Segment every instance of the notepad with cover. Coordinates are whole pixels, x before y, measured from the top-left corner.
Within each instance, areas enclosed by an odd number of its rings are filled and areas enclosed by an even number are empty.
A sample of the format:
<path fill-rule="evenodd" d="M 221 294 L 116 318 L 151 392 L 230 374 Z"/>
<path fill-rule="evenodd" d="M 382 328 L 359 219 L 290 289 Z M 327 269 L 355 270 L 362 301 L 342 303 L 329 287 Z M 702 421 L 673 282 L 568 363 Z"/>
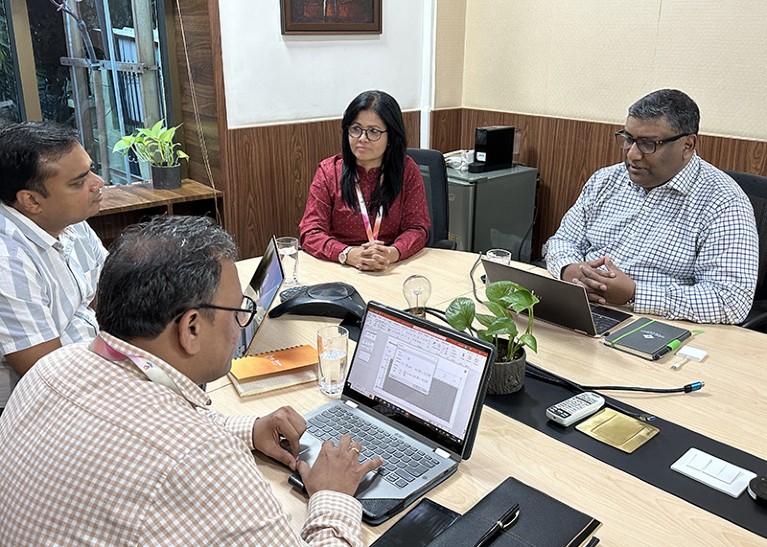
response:
<path fill-rule="evenodd" d="M 640 318 L 628 325 L 612 333 L 604 339 L 604 343 L 609 346 L 641 357 L 650 360 L 656 360 L 668 353 L 677 349 L 683 341 L 691 336 L 691 331 L 648 318 Z"/>
<path fill-rule="evenodd" d="M 284 387 L 317 380 L 317 350 L 309 345 L 301 345 L 274 351 L 233 359 L 230 373 L 230 377 L 235 388 L 241 397 L 249 396 Z"/>
<path fill-rule="evenodd" d="M 472 546 L 497 522 L 507 509 L 515 503 L 519 503 L 519 515 L 514 524 L 500 533 L 492 543 L 493 547 L 515 547 L 519 546 L 554 547 L 573 547 L 584 545 L 600 526 L 601 522 L 513 478 L 509 477 L 439 535 L 430 543 L 428 547 L 441 547 Z"/>

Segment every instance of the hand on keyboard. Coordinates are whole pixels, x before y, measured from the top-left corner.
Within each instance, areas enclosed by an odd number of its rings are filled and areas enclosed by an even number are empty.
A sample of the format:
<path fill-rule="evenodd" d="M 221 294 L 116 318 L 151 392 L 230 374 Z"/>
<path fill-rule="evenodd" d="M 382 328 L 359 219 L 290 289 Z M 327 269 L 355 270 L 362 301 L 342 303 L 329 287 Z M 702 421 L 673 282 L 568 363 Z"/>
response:
<path fill-rule="evenodd" d="M 347 435 L 342 435 L 337 446 L 330 440 L 325 441 L 315 462 L 311 467 L 304 461 L 298 461 L 297 469 L 301 476 L 305 489 L 310 496 L 314 493 L 321 490 L 331 490 L 353 495 L 366 474 L 380 466 L 383 462 L 382 458 L 378 457 L 367 459 L 360 463 L 359 456 L 363 449 L 361 444 L 353 440 Z"/>

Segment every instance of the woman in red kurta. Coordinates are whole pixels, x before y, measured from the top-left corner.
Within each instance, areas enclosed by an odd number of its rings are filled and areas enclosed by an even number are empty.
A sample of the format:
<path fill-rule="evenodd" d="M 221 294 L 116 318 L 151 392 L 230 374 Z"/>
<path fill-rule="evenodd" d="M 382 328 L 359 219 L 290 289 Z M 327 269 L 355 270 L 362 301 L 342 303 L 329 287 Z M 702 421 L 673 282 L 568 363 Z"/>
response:
<path fill-rule="evenodd" d="M 305 211 L 299 227 L 301 247 L 315 257 L 347 264 L 366 271 L 383 271 L 395 262 L 412 256 L 423 248 L 427 239 L 430 223 L 423 181 L 418 166 L 405 153 L 407 145 L 402 113 L 395 99 L 383 91 L 366 91 L 355 98 L 345 111 L 342 121 L 342 153 L 326 159 L 320 163 L 311 185 Z"/>

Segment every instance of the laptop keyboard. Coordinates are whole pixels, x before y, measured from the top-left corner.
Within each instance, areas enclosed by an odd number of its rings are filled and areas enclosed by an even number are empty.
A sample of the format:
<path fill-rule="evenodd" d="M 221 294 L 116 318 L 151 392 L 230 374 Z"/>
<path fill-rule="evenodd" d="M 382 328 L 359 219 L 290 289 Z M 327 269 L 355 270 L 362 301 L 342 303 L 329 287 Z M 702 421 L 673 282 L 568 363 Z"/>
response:
<path fill-rule="evenodd" d="M 623 321 L 623 319 L 618 319 L 599 314 L 592 307 L 592 315 L 595 325 L 596 333 L 601 335 Z"/>
<path fill-rule="evenodd" d="M 361 443 L 363 447 L 358 459 L 361 462 L 376 456 L 381 456 L 385 462 L 375 471 L 387 481 L 400 488 L 406 487 L 414 480 L 439 463 L 435 457 L 413 447 L 395 436 L 360 418 L 341 405 L 330 407 L 307 422 L 307 431 L 321 441 L 332 440 L 337 444 L 342 434 L 349 434 L 354 441 Z"/>

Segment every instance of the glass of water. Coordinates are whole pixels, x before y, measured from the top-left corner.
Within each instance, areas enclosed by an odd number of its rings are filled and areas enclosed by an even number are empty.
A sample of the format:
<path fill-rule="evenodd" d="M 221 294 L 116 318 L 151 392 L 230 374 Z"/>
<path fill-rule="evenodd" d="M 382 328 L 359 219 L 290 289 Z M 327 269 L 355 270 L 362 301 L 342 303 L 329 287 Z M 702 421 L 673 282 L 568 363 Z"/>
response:
<path fill-rule="evenodd" d="M 317 333 L 318 361 L 318 373 L 320 391 L 329 396 L 338 396 L 342 391 L 347 371 L 348 337 L 348 329 L 338 326 L 330 326 L 319 329 Z"/>
<path fill-rule="evenodd" d="M 281 261 L 285 277 L 284 286 L 289 287 L 299 285 L 297 274 L 298 250 L 298 239 L 294 237 L 281 237 L 276 240 L 277 244 L 277 248 Z"/>
<path fill-rule="evenodd" d="M 490 249 L 485 252 L 485 256 L 488 260 L 506 265 L 511 265 L 512 256 L 510 251 L 503 249 Z"/>

